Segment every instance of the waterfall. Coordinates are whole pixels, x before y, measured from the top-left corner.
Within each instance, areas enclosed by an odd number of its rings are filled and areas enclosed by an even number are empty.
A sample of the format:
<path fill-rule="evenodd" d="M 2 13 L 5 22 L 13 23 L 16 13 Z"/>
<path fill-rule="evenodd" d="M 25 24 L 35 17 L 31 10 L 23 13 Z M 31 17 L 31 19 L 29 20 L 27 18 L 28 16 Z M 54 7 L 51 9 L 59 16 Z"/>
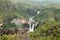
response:
<path fill-rule="evenodd" d="M 35 27 L 33 23 L 31 31 L 32 33 L 34 31 L 34 27 Z"/>
<path fill-rule="evenodd" d="M 37 26 L 38 22 L 37 22 L 33 20 L 34 16 L 33 16 L 29 18 L 29 32 L 33 32 L 35 27 Z M 41 12 L 39 11 L 36 13 L 39 14 Z"/>
<path fill-rule="evenodd" d="M 36 21 L 33 20 L 34 16 L 32 17 L 30 17 L 29 20 L 29 32 L 33 32 L 34 30 L 35 25 L 34 22 Z"/>
<path fill-rule="evenodd" d="M 28 24 L 30 25 L 29 28 L 29 32 L 33 32 L 34 30 L 35 24 Z"/>

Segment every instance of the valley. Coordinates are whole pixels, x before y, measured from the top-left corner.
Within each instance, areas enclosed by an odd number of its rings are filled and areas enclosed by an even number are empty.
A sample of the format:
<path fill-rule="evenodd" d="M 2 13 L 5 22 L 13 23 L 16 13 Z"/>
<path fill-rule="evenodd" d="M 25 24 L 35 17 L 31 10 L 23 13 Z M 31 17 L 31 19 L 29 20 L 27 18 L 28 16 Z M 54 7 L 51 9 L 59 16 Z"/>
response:
<path fill-rule="evenodd" d="M 42 1 L 36 0 L 38 1 L 34 0 L 0 0 L 0 40 L 60 40 L 60 1 L 49 1 L 43 0 L 45 1 L 40 0 Z"/>

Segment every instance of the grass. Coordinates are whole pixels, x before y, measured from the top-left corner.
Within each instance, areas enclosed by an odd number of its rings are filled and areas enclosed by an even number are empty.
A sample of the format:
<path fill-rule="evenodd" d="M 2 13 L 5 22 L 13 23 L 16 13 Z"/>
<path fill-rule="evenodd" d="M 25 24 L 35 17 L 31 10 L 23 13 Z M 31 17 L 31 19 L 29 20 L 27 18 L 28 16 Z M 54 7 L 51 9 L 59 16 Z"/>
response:
<path fill-rule="evenodd" d="M 13 35 L 6 35 L 0 36 L 0 40 L 16 40 L 16 35 L 15 34 Z"/>

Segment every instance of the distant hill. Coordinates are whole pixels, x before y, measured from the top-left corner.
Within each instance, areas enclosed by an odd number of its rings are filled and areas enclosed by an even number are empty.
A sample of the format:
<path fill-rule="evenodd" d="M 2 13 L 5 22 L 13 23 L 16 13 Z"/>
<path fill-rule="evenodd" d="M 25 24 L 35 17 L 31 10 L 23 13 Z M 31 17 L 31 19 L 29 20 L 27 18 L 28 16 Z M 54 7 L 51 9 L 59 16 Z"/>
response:
<path fill-rule="evenodd" d="M 2 0 L 0 1 L 0 20 L 3 20 L 5 16 L 6 17 L 6 16 L 10 16 L 12 19 L 15 16 L 20 18 L 28 19 L 30 17 L 35 15 L 36 17 L 35 20 L 45 20 L 49 18 L 51 18 L 55 20 L 55 19 L 59 19 L 60 18 L 59 14 L 60 15 L 60 12 L 59 11 L 60 11 L 60 4 L 57 4 L 57 3 L 50 3 L 50 2 L 38 2 L 38 1 L 24 1 L 25 0 L 19 1 L 19 2 L 15 2 L 15 3 L 13 1 L 6 0 L 4 1 Z M 36 15 L 37 11 L 41 11 L 41 13 L 39 15 Z M 45 18 L 47 18 L 45 19 Z"/>

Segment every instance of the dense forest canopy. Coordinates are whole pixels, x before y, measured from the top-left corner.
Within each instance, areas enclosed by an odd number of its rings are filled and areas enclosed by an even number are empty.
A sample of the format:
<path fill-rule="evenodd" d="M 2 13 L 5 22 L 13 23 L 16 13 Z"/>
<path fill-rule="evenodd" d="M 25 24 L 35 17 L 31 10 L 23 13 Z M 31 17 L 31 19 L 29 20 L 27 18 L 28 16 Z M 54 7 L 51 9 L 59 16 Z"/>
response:
<path fill-rule="evenodd" d="M 0 22 L 3 22 L 4 26 L 3 24 L 3 28 L 7 29 L 12 28 L 22 27 L 22 28 L 26 26 L 27 27 L 29 26 L 26 24 L 20 24 L 16 25 L 13 23 L 11 23 L 11 19 L 12 20 L 15 18 L 26 19 L 26 21 L 29 20 L 30 17 L 34 16 L 34 20 L 40 23 L 39 24 L 37 27 L 36 27 L 34 32 L 33 33 L 29 33 L 31 39 L 34 40 L 60 40 L 60 1 L 58 0 L 54 0 L 56 1 L 52 0 L 53 1 L 50 0 L 46 1 L 46 0 L 39 1 L 41 0 L 0 0 Z M 7 40 L 9 40 L 7 38 L 9 37 L 7 36 L 8 37 L 2 36 L 1 39 L 3 40 L 5 39 L 4 38 Z M 37 12 L 40 11 L 40 12 L 38 15 Z M 13 40 L 15 40 L 14 37 Z M 15 35 L 14 36 L 15 38 Z M 3 38 L 3 39 L 2 39 L 2 38 Z"/>

